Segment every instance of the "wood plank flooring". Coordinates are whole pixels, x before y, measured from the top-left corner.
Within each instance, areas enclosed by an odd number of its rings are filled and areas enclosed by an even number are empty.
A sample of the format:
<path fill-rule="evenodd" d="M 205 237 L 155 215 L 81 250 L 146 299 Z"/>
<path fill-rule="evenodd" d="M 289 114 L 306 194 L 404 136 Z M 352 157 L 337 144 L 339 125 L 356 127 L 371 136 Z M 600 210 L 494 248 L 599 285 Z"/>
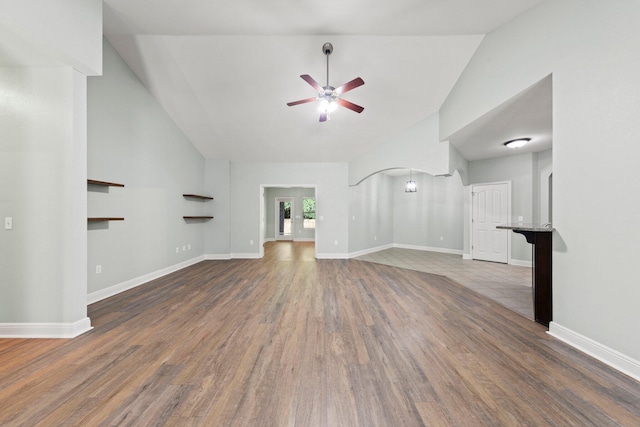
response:
<path fill-rule="evenodd" d="M 268 244 L 262 260 L 205 261 L 88 307 L 94 330 L 72 340 L 0 339 L 0 426 L 108 426 L 112 425 L 189 426 L 395 426 L 573 425 L 586 426 L 640 425 L 640 384 L 550 337 L 541 326 L 442 276 L 353 260 L 314 260 L 313 244 L 282 242 Z"/>

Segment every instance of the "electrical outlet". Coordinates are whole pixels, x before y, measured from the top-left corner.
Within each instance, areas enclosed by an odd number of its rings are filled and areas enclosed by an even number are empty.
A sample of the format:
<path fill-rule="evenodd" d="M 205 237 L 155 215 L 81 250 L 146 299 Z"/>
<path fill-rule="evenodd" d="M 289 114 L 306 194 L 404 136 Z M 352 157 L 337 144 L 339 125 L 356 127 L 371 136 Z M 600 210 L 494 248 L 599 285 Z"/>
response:
<path fill-rule="evenodd" d="M 180 248 L 178 247 L 176 247 L 176 253 L 179 253 L 180 252 Z"/>
<path fill-rule="evenodd" d="M 334 240 L 334 245 L 336 245 L 337 246 L 339 242 L 337 241 L 339 240 Z"/>
<path fill-rule="evenodd" d="M 518 222 L 523 222 L 523 216 L 518 216 Z"/>
<path fill-rule="evenodd" d="M 254 244 L 254 240 L 250 240 L 250 245 L 253 245 Z"/>
<path fill-rule="evenodd" d="M 7 230 L 11 230 L 12 228 L 12 217 L 5 217 L 5 229 Z"/>
<path fill-rule="evenodd" d="M 377 241 L 377 236 L 374 236 L 374 241 Z"/>
<path fill-rule="evenodd" d="M 440 241 L 443 241 L 444 239 L 444 237 L 442 236 L 440 236 Z"/>
<path fill-rule="evenodd" d="M 102 266 L 100 265 L 96 265 L 96 274 L 101 274 L 102 272 Z"/>
<path fill-rule="evenodd" d="M 186 251 L 186 245 L 183 245 L 182 250 L 182 251 Z"/>
<path fill-rule="evenodd" d="M 189 250 L 191 250 L 191 246 L 189 243 L 187 246 L 188 251 Z"/>

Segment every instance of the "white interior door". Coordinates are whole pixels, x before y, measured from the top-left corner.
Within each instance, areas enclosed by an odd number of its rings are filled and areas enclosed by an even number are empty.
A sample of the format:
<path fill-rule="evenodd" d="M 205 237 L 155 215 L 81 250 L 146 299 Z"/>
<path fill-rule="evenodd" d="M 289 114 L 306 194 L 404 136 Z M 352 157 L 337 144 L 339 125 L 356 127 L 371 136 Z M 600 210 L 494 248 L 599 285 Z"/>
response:
<path fill-rule="evenodd" d="M 504 225 L 508 223 L 509 215 L 509 183 L 497 183 L 499 184 L 476 185 L 472 186 L 472 255 L 473 259 L 505 263 L 508 262 L 508 230 L 496 229 L 496 225 Z"/>
<path fill-rule="evenodd" d="M 277 197 L 275 200 L 275 240 L 293 240 L 294 218 L 294 199 L 290 197 Z"/>

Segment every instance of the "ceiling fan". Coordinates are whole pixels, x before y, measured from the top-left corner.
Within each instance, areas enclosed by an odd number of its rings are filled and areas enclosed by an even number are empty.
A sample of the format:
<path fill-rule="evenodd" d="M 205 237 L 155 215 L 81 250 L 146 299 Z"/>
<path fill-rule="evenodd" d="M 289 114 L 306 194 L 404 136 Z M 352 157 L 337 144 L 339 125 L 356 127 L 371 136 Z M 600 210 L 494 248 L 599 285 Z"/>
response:
<path fill-rule="evenodd" d="M 323 87 L 309 75 L 301 75 L 300 77 L 315 89 L 319 94 L 315 97 L 287 103 L 288 106 L 292 106 L 316 101 L 320 101 L 320 116 L 319 121 L 324 122 L 330 119 L 329 114 L 334 111 L 338 105 L 342 106 L 358 113 L 362 112 L 364 108 L 339 97 L 348 91 L 363 85 L 365 81 L 358 77 L 336 88 L 329 85 L 329 55 L 333 52 L 333 48 L 332 44 L 327 42 L 323 45 L 322 49 L 327 59 L 327 84 Z"/>

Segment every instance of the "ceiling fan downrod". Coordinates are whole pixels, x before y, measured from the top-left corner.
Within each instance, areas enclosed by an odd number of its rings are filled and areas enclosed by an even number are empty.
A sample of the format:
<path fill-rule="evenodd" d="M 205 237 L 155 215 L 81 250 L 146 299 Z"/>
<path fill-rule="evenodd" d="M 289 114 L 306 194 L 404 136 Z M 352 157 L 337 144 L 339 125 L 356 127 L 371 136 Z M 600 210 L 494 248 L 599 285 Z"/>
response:
<path fill-rule="evenodd" d="M 326 85 L 325 90 L 329 88 L 329 57 L 333 51 L 333 47 L 331 43 L 327 42 L 323 44 L 323 53 L 325 54 L 326 58 L 326 69 L 327 81 Z"/>

